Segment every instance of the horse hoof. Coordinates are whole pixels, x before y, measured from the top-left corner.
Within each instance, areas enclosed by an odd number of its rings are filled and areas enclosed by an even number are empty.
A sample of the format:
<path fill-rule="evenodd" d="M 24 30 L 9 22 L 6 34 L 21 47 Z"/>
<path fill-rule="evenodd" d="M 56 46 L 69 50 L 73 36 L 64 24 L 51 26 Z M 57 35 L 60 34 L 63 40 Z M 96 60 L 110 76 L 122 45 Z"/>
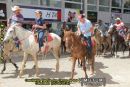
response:
<path fill-rule="evenodd" d="M 115 55 L 115 58 L 117 58 L 117 55 Z"/>
<path fill-rule="evenodd" d="M 85 75 L 85 78 L 88 78 L 88 75 Z"/>
<path fill-rule="evenodd" d="M 58 70 L 54 71 L 57 73 L 60 71 Z"/>
<path fill-rule="evenodd" d="M 78 68 L 82 68 L 82 66 L 80 65 L 78 65 Z"/>
<path fill-rule="evenodd" d="M 1 74 L 4 74 L 3 70 L 2 72 L 1 70 Z"/>
<path fill-rule="evenodd" d="M 20 76 L 19 74 L 18 78 L 22 78 L 21 74 Z"/>
<path fill-rule="evenodd" d="M 16 71 L 18 71 L 18 67 L 17 66 Z"/>
<path fill-rule="evenodd" d="M 34 75 L 35 78 L 39 78 L 39 74 L 37 75 L 38 74 Z"/>
<path fill-rule="evenodd" d="M 71 77 L 68 79 L 72 80 L 74 78 Z"/>
<path fill-rule="evenodd" d="M 32 69 L 36 69 L 36 68 L 35 64 Z"/>

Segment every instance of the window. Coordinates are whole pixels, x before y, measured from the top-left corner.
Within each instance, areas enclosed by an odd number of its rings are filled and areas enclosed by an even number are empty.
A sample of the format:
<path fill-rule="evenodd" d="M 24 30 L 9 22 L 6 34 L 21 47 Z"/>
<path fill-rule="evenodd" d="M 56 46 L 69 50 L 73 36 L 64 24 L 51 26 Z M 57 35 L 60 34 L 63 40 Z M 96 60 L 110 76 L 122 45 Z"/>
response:
<path fill-rule="evenodd" d="M 110 0 L 99 0 L 99 11 L 104 11 L 109 12 L 109 11 L 110 7 L 109 9 L 110 4 Z"/>
<path fill-rule="evenodd" d="M 130 10 L 130 0 L 124 0 L 124 8 L 129 8 Z"/>
<path fill-rule="evenodd" d="M 87 8 L 88 11 L 97 11 L 97 0 L 88 0 L 87 3 L 88 3 Z"/>
<path fill-rule="evenodd" d="M 87 3 L 90 4 L 97 4 L 97 0 L 88 0 Z"/>
<path fill-rule="evenodd" d="M 122 0 L 112 0 L 112 7 L 121 7 L 122 5 Z"/>
<path fill-rule="evenodd" d="M 5 0 L 0 0 L 1 1 L 7 1 Z"/>
<path fill-rule="evenodd" d="M 99 6 L 99 11 L 104 11 L 109 12 L 109 7 L 107 7 Z"/>
<path fill-rule="evenodd" d="M 13 0 L 14 3 L 17 3 L 27 5 L 38 5 L 38 0 Z"/>
<path fill-rule="evenodd" d="M 66 1 L 70 1 L 77 2 L 81 2 L 83 0 L 64 0 Z"/>
<path fill-rule="evenodd" d="M 81 4 L 70 3 L 66 2 L 65 4 L 65 8 L 68 8 L 79 9 L 81 8 Z"/>
<path fill-rule="evenodd" d="M 61 0 L 40 0 L 40 4 L 43 5 L 51 7 L 61 7 Z"/>
<path fill-rule="evenodd" d="M 97 11 L 97 6 L 89 5 L 87 7 L 88 12 L 89 11 Z"/>
<path fill-rule="evenodd" d="M 108 6 L 110 5 L 110 0 L 99 0 L 99 5 Z"/>

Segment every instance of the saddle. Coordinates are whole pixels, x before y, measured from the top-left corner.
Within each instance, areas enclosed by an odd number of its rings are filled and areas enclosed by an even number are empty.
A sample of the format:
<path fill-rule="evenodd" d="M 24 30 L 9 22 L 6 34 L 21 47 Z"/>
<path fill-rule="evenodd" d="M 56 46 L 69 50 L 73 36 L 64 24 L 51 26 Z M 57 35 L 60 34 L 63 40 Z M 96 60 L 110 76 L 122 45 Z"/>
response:
<path fill-rule="evenodd" d="M 50 34 L 49 32 L 45 37 L 44 35 L 43 44 L 45 42 L 49 42 L 53 40 L 53 38 Z M 34 34 L 36 44 L 37 42 L 38 44 L 38 34 Z"/>
<path fill-rule="evenodd" d="M 92 37 L 91 36 L 92 46 L 93 48 L 96 44 L 96 42 L 94 38 Z M 82 41 L 83 45 L 87 46 L 88 44 L 86 40 L 82 39 Z"/>

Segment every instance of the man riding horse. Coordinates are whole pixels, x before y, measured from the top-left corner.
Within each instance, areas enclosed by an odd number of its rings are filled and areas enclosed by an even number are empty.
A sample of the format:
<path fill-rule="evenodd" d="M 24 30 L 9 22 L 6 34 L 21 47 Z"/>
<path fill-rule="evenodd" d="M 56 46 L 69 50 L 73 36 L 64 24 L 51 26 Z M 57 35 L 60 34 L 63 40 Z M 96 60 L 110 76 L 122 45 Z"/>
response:
<path fill-rule="evenodd" d="M 98 20 L 98 25 L 97 26 L 99 30 L 101 33 L 101 37 L 103 37 L 107 35 L 108 28 L 107 27 L 103 22 L 102 20 Z"/>
<path fill-rule="evenodd" d="M 24 18 L 22 14 L 21 15 L 21 11 L 22 9 L 18 6 L 14 6 L 13 8 L 12 6 L 13 15 L 9 18 L 8 23 L 8 28 L 10 26 L 18 23 L 21 27 L 24 22 Z M 15 44 L 19 51 L 19 47 L 20 43 L 18 38 L 16 36 L 14 39 Z"/>
<path fill-rule="evenodd" d="M 87 43 L 87 50 L 90 50 L 88 52 L 90 53 L 88 53 L 90 56 L 92 49 L 92 45 L 91 36 L 92 22 L 91 24 L 90 20 L 86 19 L 84 14 L 80 14 L 79 19 L 77 26 L 78 28 L 78 32 L 77 30 L 78 35 L 81 35 Z"/>
<path fill-rule="evenodd" d="M 126 32 L 125 28 L 126 30 L 123 20 L 122 22 L 120 18 L 116 18 L 115 21 L 116 21 L 114 25 L 116 26 L 116 30 L 118 31 L 119 35 L 123 37 L 125 40 L 126 35 L 125 37 L 125 30 Z"/>

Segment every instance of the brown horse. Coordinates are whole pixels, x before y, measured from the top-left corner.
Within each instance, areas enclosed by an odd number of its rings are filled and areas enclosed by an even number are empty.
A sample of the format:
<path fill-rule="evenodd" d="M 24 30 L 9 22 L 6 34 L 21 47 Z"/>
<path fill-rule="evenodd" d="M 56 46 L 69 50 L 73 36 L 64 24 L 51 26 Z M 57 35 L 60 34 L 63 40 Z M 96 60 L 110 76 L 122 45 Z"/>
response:
<path fill-rule="evenodd" d="M 15 64 L 17 63 L 14 63 L 11 59 L 11 55 L 12 51 L 17 50 L 13 48 L 16 48 L 14 46 L 15 44 L 10 41 L 5 43 L 4 43 L 2 48 L 2 44 L 1 46 L 1 56 L 3 57 L 2 60 L 4 64 L 4 66 L 1 72 L 3 74 L 6 69 L 6 62 L 8 61 L 13 64 L 13 65 L 16 69 L 17 72 L 18 68 L 19 67 Z"/>
<path fill-rule="evenodd" d="M 111 27 L 108 32 L 111 36 L 112 38 L 112 47 L 111 54 L 115 56 L 116 57 L 117 57 L 117 53 L 119 46 L 123 46 L 122 47 L 121 49 L 123 50 L 123 56 L 126 49 L 127 45 L 126 47 L 126 43 L 125 40 L 123 36 L 119 35 L 119 33 L 116 28 L 118 28 L 114 25 L 112 26 Z"/>
<path fill-rule="evenodd" d="M 78 36 L 73 32 L 69 31 L 65 31 L 64 34 L 64 38 L 66 49 L 67 51 L 71 52 L 72 62 L 73 62 L 72 67 L 71 79 L 73 79 L 75 67 L 76 61 L 77 59 L 81 60 L 83 68 L 85 75 L 85 77 L 87 77 L 86 68 L 85 64 L 86 66 L 86 60 L 87 58 L 89 65 L 90 63 L 90 68 L 91 74 L 94 74 L 94 66 L 95 58 L 96 50 L 96 46 L 93 46 L 92 51 L 91 57 L 89 54 L 88 56 L 88 50 L 87 50 L 85 45 L 82 43 L 81 38 L 82 37 Z"/>
<path fill-rule="evenodd" d="M 111 36 L 107 35 L 108 36 L 103 36 L 102 38 L 100 30 L 96 27 L 94 27 L 94 35 L 97 45 L 97 56 L 99 53 L 99 51 L 103 52 L 105 54 L 108 48 L 108 50 L 111 50 Z"/>

